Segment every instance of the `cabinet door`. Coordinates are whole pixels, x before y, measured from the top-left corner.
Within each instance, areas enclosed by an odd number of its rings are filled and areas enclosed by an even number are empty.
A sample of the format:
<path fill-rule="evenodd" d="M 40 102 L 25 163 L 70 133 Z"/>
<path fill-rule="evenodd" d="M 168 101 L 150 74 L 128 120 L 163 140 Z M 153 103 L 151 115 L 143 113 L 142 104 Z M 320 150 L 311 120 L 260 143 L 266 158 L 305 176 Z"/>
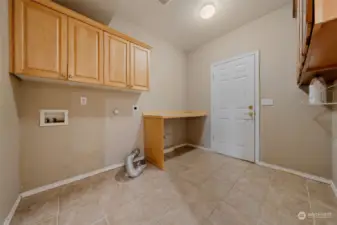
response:
<path fill-rule="evenodd" d="M 15 68 L 14 72 L 18 74 L 23 74 L 33 76 L 53 78 L 62 79 L 66 79 L 67 69 L 67 17 L 64 15 L 34 2 L 26 0 L 15 0 L 14 4 L 15 16 L 15 39 L 14 43 L 15 47 Z"/>
<path fill-rule="evenodd" d="M 109 34 L 104 32 L 104 84 L 107 85 L 117 87 L 128 87 L 129 71 L 129 42 L 125 40 Z"/>
<path fill-rule="evenodd" d="M 131 83 L 132 89 L 139 90 L 149 90 L 149 84 L 150 56 L 150 52 L 149 50 L 139 46 L 131 43 L 131 61 L 130 59 L 131 67 Z"/>
<path fill-rule="evenodd" d="M 69 35 L 68 46 L 69 50 L 68 55 L 69 58 L 68 63 L 68 79 L 74 81 L 88 83 L 98 84 L 103 83 L 103 31 L 87 24 L 71 18 L 69 18 L 69 30 L 68 28 Z"/>

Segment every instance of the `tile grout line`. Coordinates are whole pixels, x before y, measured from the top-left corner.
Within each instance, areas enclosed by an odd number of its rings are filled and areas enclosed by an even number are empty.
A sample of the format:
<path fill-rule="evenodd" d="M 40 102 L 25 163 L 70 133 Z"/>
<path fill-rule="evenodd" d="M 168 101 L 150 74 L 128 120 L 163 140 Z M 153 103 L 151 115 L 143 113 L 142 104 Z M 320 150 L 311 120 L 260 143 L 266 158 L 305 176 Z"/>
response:
<path fill-rule="evenodd" d="M 107 225 L 111 225 L 106 215 L 105 214 L 104 218 L 107 224 Z"/>
<path fill-rule="evenodd" d="M 308 200 L 309 203 L 310 213 L 312 213 L 312 209 L 311 198 L 309 190 L 308 181 L 308 179 L 306 179 L 305 185 L 307 192 L 308 198 L 309 202 Z M 313 225 L 316 225 L 316 220 L 314 216 L 313 219 Z"/>
<path fill-rule="evenodd" d="M 106 220 L 106 216 L 104 215 L 103 217 L 97 220 L 90 224 L 92 225 L 97 224 L 97 223 L 102 221 L 105 220 Z"/>
<path fill-rule="evenodd" d="M 235 181 L 231 188 L 229 189 L 226 195 L 230 193 L 233 189 L 237 183 L 240 179 L 241 176 L 245 174 L 248 169 L 249 166 L 246 166 L 248 167 L 244 169 L 244 170 L 240 175 Z M 235 207 L 231 204 L 229 203 L 224 199 L 227 197 L 224 197 L 223 201 L 227 204 L 231 206 L 231 207 Z"/>
<path fill-rule="evenodd" d="M 58 195 L 58 207 L 56 220 L 56 224 L 59 225 L 59 221 L 60 211 L 60 198 Z"/>

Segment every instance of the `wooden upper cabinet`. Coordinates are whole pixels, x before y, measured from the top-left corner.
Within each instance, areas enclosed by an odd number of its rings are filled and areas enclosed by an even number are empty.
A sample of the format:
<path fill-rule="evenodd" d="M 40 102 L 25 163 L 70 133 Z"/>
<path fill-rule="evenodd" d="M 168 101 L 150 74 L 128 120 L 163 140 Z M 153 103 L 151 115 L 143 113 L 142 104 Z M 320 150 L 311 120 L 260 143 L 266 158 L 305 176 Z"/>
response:
<path fill-rule="evenodd" d="M 150 46 L 133 38 L 119 32 L 109 27 L 99 23 L 49 0 L 9 0 L 9 6 L 10 66 L 10 72 L 15 74 L 23 79 L 31 79 L 31 77 L 42 78 L 51 78 L 55 80 L 67 80 L 87 84 L 87 86 L 95 85 L 137 90 L 149 90 L 149 84 Z"/>
<path fill-rule="evenodd" d="M 147 49 L 132 43 L 131 44 L 131 51 L 130 58 L 131 56 L 130 64 L 131 72 L 130 70 L 131 77 L 130 75 L 131 88 L 137 90 L 149 90 L 149 86 L 150 60 L 150 51 Z"/>
<path fill-rule="evenodd" d="M 68 20 L 68 32 L 69 37 L 68 42 L 68 49 L 69 47 L 68 56 L 69 57 L 68 64 L 68 79 L 74 81 L 88 83 L 99 84 L 103 83 L 103 31 L 95 27 L 74 19 L 70 18 Z"/>
<path fill-rule="evenodd" d="M 104 84 L 115 87 L 126 87 L 130 84 L 128 82 L 129 80 L 129 51 L 130 43 L 125 40 L 105 32 L 104 35 Z"/>
<path fill-rule="evenodd" d="M 23 74 L 33 76 L 62 79 L 66 79 L 67 69 L 67 16 L 29 0 L 15 0 L 14 5 L 14 31 L 15 35 L 14 42 L 14 72 L 18 74 Z"/>

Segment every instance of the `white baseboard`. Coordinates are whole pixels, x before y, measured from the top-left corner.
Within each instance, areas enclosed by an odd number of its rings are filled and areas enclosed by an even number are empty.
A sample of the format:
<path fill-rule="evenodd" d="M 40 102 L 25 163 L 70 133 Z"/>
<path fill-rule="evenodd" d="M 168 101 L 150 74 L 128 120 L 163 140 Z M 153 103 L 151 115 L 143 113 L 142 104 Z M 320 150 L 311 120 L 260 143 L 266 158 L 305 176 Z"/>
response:
<path fill-rule="evenodd" d="M 176 149 L 181 148 L 187 146 L 188 146 L 190 145 L 186 143 L 184 144 L 177 145 L 169 148 L 164 149 L 164 154 L 166 154 L 172 152 Z"/>
<path fill-rule="evenodd" d="M 336 197 L 337 197 L 337 188 L 333 181 L 331 181 L 331 187 Z"/>
<path fill-rule="evenodd" d="M 50 184 L 40 187 L 21 193 L 20 196 L 21 198 L 25 198 L 39 193 L 54 189 L 65 185 L 91 177 L 108 171 L 122 167 L 126 164 L 121 163 L 113 165 L 100 169 L 84 174 L 83 174 L 73 177 L 63 180 Z M 171 152 L 178 148 L 185 146 L 189 144 L 183 144 L 175 146 L 165 149 L 164 152 L 165 153 Z M 144 156 L 136 158 L 136 161 L 144 159 Z"/>
<path fill-rule="evenodd" d="M 63 180 L 50 184 L 40 187 L 24 192 L 20 194 L 21 198 L 25 198 L 42 192 L 46 191 L 63 186 L 71 183 L 85 179 L 108 171 L 122 167 L 126 164 L 123 163 L 118 163 L 120 164 L 116 164 L 100 169 L 84 174 L 79 175 L 74 177 Z M 140 157 L 139 157 L 135 160 L 138 161 L 144 159 L 144 156 Z"/>
<path fill-rule="evenodd" d="M 19 195 L 14 204 L 12 208 L 4 222 L 4 225 L 10 225 L 11 221 L 14 216 L 17 209 L 21 200 L 21 196 Z"/>
<path fill-rule="evenodd" d="M 304 178 L 309 179 L 323 183 L 331 185 L 331 187 L 336 197 L 337 197 L 337 188 L 333 182 L 334 181 L 325 178 L 310 174 L 298 171 L 291 169 L 285 168 L 277 165 L 269 164 L 264 162 L 258 161 L 254 162 L 258 165 L 265 167 L 267 167 L 272 169 L 281 171 L 296 175 Z M 201 149 L 207 151 L 208 151 L 217 152 L 212 150 L 212 149 L 201 146 L 190 144 L 186 144 L 189 146 Z"/>
<path fill-rule="evenodd" d="M 200 149 L 206 151 L 213 151 L 209 148 L 207 148 L 203 146 L 200 146 L 192 144 L 185 144 L 188 146 Z"/>
<path fill-rule="evenodd" d="M 258 161 L 260 162 L 256 162 L 256 164 L 262 166 L 277 170 L 285 172 L 299 176 L 304 178 L 309 179 L 323 183 L 325 183 L 331 185 L 331 180 L 321 177 L 315 175 L 309 174 L 302 172 L 291 169 L 285 168 L 277 165 L 269 164 L 264 162 Z"/>

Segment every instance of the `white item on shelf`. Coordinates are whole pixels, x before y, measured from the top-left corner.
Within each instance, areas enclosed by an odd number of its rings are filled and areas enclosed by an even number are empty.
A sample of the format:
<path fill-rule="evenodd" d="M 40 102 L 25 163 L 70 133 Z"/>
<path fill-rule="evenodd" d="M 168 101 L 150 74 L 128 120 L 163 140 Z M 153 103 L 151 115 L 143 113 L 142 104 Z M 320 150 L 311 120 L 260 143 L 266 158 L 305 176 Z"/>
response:
<path fill-rule="evenodd" d="M 309 104 L 315 105 L 319 104 L 323 104 L 327 102 L 327 96 L 326 85 L 323 79 L 315 78 L 311 81 L 311 83 L 309 87 Z"/>

